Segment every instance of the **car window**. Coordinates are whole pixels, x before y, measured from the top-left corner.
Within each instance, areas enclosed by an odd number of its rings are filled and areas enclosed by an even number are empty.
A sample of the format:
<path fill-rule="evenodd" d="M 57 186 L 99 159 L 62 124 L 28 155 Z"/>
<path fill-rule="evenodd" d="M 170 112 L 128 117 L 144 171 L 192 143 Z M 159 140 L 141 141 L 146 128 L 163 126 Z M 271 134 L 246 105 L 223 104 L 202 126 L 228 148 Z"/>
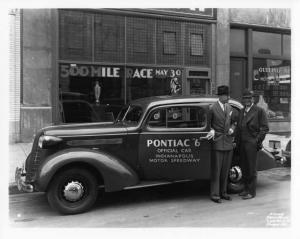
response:
<path fill-rule="evenodd" d="M 136 124 L 138 123 L 141 118 L 143 111 L 141 107 L 137 106 L 130 106 L 128 111 L 127 112 L 123 121 L 127 123 Z"/>
<path fill-rule="evenodd" d="M 170 107 L 157 109 L 153 111 L 150 115 L 147 125 L 148 127 L 157 128 L 205 128 L 207 124 L 207 115 L 206 111 L 203 107 L 195 106 L 181 106 L 177 107 Z"/>
<path fill-rule="evenodd" d="M 150 117 L 148 122 L 148 126 L 151 127 L 166 128 L 166 109 L 158 109 L 151 112 Z"/>

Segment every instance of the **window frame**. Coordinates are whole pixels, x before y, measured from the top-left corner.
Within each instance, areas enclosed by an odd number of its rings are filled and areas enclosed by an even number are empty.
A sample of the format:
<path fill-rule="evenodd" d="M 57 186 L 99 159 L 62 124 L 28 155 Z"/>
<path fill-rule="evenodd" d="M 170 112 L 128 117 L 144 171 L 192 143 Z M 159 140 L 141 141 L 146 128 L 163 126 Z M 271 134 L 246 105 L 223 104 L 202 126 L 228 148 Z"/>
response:
<path fill-rule="evenodd" d="M 174 31 L 163 31 L 163 54 L 166 55 L 177 55 L 177 49 L 176 44 L 177 46 L 176 35 L 176 31 L 172 32 Z M 166 49 L 170 49 L 170 47 L 166 47 L 166 43 L 169 41 L 165 41 L 165 36 L 168 34 L 174 34 L 174 52 L 166 52 Z M 167 46 L 172 46 L 171 42 L 170 41 L 170 45 Z"/>
<path fill-rule="evenodd" d="M 190 56 L 194 56 L 199 57 L 200 55 L 200 57 L 204 56 L 204 37 L 203 35 L 205 34 L 201 33 L 190 32 L 190 41 L 189 45 L 190 49 Z M 193 49 L 195 49 L 195 48 L 193 48 L 192 40 L 192 36 L 200 36 L 201 38 L 201 52 L 200 54 L 196 54 L 194 53 L 193 55 Z M 196 50 L 197 49 L 199 48 L 196 48 Z"/>

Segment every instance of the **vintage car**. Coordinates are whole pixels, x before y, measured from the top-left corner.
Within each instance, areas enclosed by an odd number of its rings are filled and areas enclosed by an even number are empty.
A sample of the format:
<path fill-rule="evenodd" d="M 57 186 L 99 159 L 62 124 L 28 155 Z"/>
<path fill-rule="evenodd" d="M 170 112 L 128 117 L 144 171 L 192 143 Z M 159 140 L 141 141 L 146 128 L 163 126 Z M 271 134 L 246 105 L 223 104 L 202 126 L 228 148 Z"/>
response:
<path fill-rule="evenodd" d="M 139 187 L 150 186 L 188 180 L 204 180 L 210 178 L 211 143 L 206 136 L 210 129 L 207 122 L 208 109 L 211 104 L 218 100 L 213 97 L 184 97 L 159 96 L 136 100 L 125 106 L 120 112 L 115 122 L 111 123 L 88 123 L 61 125 L 44 128 L 37 133 L 30 153 L 23 168 L 16 168 L 16 181 L 20 190 L 28 192 L 36 191 L 45 192 L 50 206 L 63 214 L 72 214 L 84 212 L 93 206 L 99 193 L 104 191 L 109 192 Z M 230 173 L 230 189 L 234 192 L 240 189 L 240 180 L 242 176 L 237 153 L 236 153 Z M 258 169 L 266 169 L 274 167 L 274 159 L 273 155 L 264 150 L 259 152 Z M 242 106 L 238 101 L 230 100 L 234 112 L 238 114 Z"/>

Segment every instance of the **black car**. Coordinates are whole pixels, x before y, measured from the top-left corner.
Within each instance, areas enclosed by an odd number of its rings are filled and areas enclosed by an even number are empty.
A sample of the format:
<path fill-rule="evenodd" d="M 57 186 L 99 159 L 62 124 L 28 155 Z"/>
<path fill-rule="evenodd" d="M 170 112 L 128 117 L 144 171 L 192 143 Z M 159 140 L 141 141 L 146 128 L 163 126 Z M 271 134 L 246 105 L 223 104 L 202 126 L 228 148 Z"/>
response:
<path fill-rule="evenodd" d="M 140 99 L 132 102 L 121 110 L 116 120 L 112 123 L 88 123 L 64 125 L 48 127 L 39 131 L 34 140 L 31 152 L 25 163 L 25 168 L 16 168 L 16 180 L 20 189 L 28 192 L 37 191 L 46 192 L 49 203 L 55 209 L 64 214 L 73 214 L 85 211 L 93 205 L 100 191 L 99 187 L 105 191 L 109 192 L 132 188 L 187 180 L 202 180 L 210 178 L 211 142 L 205 138 L 210 129 L 207 122 L 208 107 L 218 99 L 211 97 L 178 97 L 162 96 Z M 233 162 L 233 166 L 230 172 L 230 189 L 234 191 L 239 190 L 242 173 L 238 165 L 238 155 L 236 154 Z M 275 163 L 273 155 L 264 150 L 259 151 L 258 170 L 274 167 Z M 230 103 L 233 108 L 234 114 L 238 114 L 242 106 L 239 102 L 230 99 Z"/>

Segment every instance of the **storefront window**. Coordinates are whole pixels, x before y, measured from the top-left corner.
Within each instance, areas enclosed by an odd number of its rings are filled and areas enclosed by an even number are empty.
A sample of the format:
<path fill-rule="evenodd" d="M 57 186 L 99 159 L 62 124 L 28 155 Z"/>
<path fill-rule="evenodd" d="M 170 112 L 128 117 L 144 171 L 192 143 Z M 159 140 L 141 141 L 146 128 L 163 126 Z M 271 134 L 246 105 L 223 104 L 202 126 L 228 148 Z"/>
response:
<path fill-rule="evenodd" d="M 253 52 L 254 54 L 267 55 L 281 55 L 281 34 L 253 31 Z"/>
<path fill-rule="evenodd" d="M 290 119 L 291 90 L 291 62 L 288 60 L 257 59 L 256 59 L 253 59 L 253 89 L 256 93 L 257 97 L 256 101 L 258 106 L 262 107 L 267 113 L 269 119 L 281 120 L 284 119 Z"/>
<path fill-rule="evenodd" d="M 78 64 L 60 64 L 59 69 L 60 76 L 59 83 L 59 95 L 60 105 L 61 121 L 65 123 L 95 122 L 108 121 L 113 121 L 119 112 L 119 111 L 124 104 L 124 67 L 116 66 L 106 66 Z"/>
<path fill-rule="evenodd" d="M 127 81 L 127 100 L 130 101 L 135 99 L 147 97 L 151 96 L 172 95 L 180 95 L 182 92 L 182 69 L 176 68 L 159 68 L 137 67 L 131 67 L 126 69 Z"/>
<path fill-rule="evenodd" d="M 230 51 L 236 53 L 240 53 L 245 54 L 246 50 L 245 43 L 246 43 L 245 38 L 245 30 L 237 29 L 231 29 L 230 32 Z"/>

